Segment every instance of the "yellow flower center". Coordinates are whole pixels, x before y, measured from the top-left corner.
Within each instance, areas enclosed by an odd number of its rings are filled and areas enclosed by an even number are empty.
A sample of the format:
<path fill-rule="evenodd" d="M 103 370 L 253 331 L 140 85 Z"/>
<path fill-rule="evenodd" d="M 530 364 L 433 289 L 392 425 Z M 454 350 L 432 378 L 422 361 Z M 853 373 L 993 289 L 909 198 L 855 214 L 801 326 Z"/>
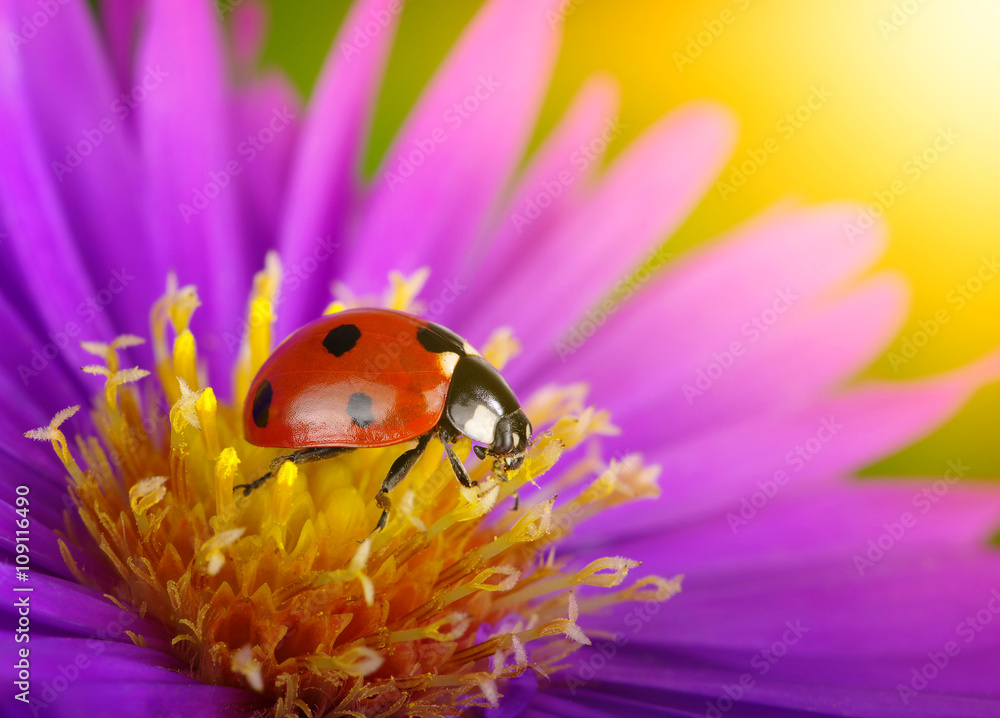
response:
<path fill-rule="evenodd" d="M 656 467 L 644 467 L 636 455 L 605 463 L 599 458 L 598 437 L 615 432 L 606 413 L 584 407 L 585 386 L 549 387 L 529 399 L 524 409 L 539 433 L 523 465 L 504 482 L 491 475 L 491 463 L 474 461 L 469 473 L 479 486 L 461 488 L 439 443 L 433 444 L 394 493 L 394 510 L 384 531 L 371 534 L 380 513 L 373 500 L 383 477 L 405 446 L 361 450 L 305 467 L 286 462 L 270 482 L 246 498 L 232 488 L 260 477 L 280 451 L 249 445 L 242 436 L 241 403 L 253 376 L 271 351 L 271 323 L 282 272 L 274 255 L 255 279 L 245 338 L 234 374 L 236 405 L 220 403 L 205 382 L 189 320 L 199 303 L 194 287 L 178 288 L 174 277 L 150 314 L 158 383 L 141 382 L 150 372 L 120 368 L 117 350 L 143 342 L 133 335 L 83 346 L 105 363 L 83 369 L 107 379 L 92 411 L 97 436 L 76 439 L 77 462 L 59 426 L 80 407 L 61 411 L 48 427 L 29 432 L 28 437 L 50 441 L 69 472 L 70 489 L 87 533 L 78 543 L 103 555 L 117 575 L 113 585 L 95 586 L 144 616 L 160 622 L 173 637 L 174 650 L 202 681 L 251 689 L 273 702 L 273 715 L 456 715 L 469 706 L 497 705 L 507 680 L 531 669 L 544 677 L 558 669 L 567 655 L 590 641 L 577 623 L 578 616 L 622 601 L 662 601 L 679 591 L 680 578 L 646 577 L 624 588 L 625 575 L 639 563 L 618 557 L 600 559 L 571 573 L 554 545 L 579 523 L 613 505 L 658 495 Z M 512 494 L 548 471 L 565 450 L 585 442 L 594 444 L 585 457 L 566 470 L 558 482 L 520 493 L 520 509 L 514 512 Z M 383 305 L 419 314 L 415 299 L 427 274 L 406 278 L 394 274 Z M 483 353 L 499 366 L 518 350 L 509 331 L 499 330 Z M 63 555 L 81 583 L 94 585 L 76 566 L 63 545 Z M 576 598 L 578 585 L 615 589 Z M 455 448 L 468 461 L 471 443 L 463 438 Z M 555 490 L 576 494 L 574 498 L 557 504 Z M 358 302 L 331 304 L 331 312 Z"/>

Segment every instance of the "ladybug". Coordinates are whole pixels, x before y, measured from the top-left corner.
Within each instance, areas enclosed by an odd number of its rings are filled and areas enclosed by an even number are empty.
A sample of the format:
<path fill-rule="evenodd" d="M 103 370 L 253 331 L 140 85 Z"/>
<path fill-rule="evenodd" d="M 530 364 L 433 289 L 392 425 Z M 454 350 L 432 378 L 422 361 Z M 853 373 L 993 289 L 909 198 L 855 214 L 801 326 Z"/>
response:
<path fill-rule="evenodd" d="M 266 481 L 286 460 L 299 464 L 330 458 L 360 448 L 383 447 L 416 440 L 416 445 L 402 453 L 392 465 L 374 500 L 382 512 L 375 531 L 385 527 L 391 505 L 388 494 L 408 474 L 435 435 L 442 442 L 455 475 L 463 487 L 474 485 L 451 445 L 463 435 L 484 446 L 475 446 L 475 454 L 482 460 L 491 455 L 499 472 L 518 469 L 531 440 L 532 427 L 511 388 L 496 369 L 465 341 L 451 330 L 400 311 L 362 307 L 325 316 L 294 331 L 265 362 L 251 384 L 243 409 L 245 439 L 256 446 L 295 450 L 272 461 L 269 472 L 252 483 L 235 487 L 246 495 Z"/>

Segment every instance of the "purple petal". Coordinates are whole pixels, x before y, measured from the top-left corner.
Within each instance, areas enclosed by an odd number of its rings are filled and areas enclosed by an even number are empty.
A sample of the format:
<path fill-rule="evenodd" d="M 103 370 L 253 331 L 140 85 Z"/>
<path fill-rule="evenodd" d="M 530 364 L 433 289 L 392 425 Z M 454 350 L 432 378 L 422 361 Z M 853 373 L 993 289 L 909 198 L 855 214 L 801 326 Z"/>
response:
<path fill-rule="evenodd" d="M 99 7 L 101 23 L 119 84 L 123 90 L 129 87 L 132 78 L 133 64 L 140 20 L 147 4 L 146 0 L 100 0 Z"/>
<path fill-rule="evenodd" d="M 31 566 L 33 570 L 41 569 L 71 580 L 72 575 L 61 556 L 56 535 L 41 518 L 43 514 L 37 511 L 29 504 L 27 514 L 19 515 L 12 504 L 7 502 L 14 499 L 11 487 L 5 485 L 0 488 L 4 498 L 0 503 L 0 521 L 10 527 L 19 527 L 18 520 L 30 519 L 26 533 L 19 538 L 27 537 L 30 553 Z M 0 547 L 6 550 L 7 554 L 12 563 L 17 550 L 17 536 L 13 528 L 8 532 L 0 533 Z M 10 580 L 2 578 L 3 572 L 12 566 L 0 566 L 0 580 Z"/>
<path fill-rule="evenodd" d="M 111 317 L 111 326 L 145 327 L 145 315 L 135 309 L 149 306 L 154 289 L 162 285 L 162 268 L 150 266 L 149 243 L 134 240 L 144 234 L 140 202 L 135 200 L 140 183 L 136 141 L 128 116 L 132 114 L 109 64 L 87 3 L 74 0 L 60 7 L 58 13 L 12 56 L 23 77 L 23 92 L 2 102 L 17 102 L 30 109 L 31 130 L 36 131 L 40 160 L 45 166 L 46 181 L 59 204 L 74 245 L 85 249 L 78 260 L 91 276 L 93 289 L 77 294 L 71 311 L 63 307 L 58 327 L 93 316 L 95 311 Z M 40 236 L 32 241 L 32 252 L 38 252 L 37 240 L 45 240 L 53 246 L 45 248 L 61 255 L 68 251 L 52 236 Z M 38 11 L 38 3 L 22 2 L 17 5 L 25 16 Z M 35 141 L 26 135 L 19 142 L 29 145 Z M 90 307 L 84 303 L 89 296 L 97 299 Z M 111 337 L 105 332 L 93 337 L 105 340 Z M 88 328 L 89 332 L 104 329 L 99 324 Z M 35 211 L 45 211 L 43 205 L 35 205 Z"/>
<path fill-rule="evenodd" d="M 294 149 L 298 140 L 298 117 L 301 112 L 296 94 L 285 78 L 277 74 L 271 74 L 248 87 L 237 91 L 234 100 L 233 138 L 244 169 L 233 188 L 238 190 L 239 211 L 244 220 L 245 230 L 244 240 L 248 247 L 255 247 L 254 254 L 260 266 L 251 266 L 253 270 L 261 269 L 263 253 L 275 246 L 283 215 Z M 285 107 L 293 118 L 277 132 L 272 132 L 271 125 L 280 126 Z"/>
<path fill-rule="evenodd" d="M 600 144 L 591 146 L 606 127 L 613 124 L 617 116 L 619 103 L 617 87 L 609 78 L 591 79 L 577 95 L 570 107 L 523 172 L 505 207 L 498 212 L 487 235 L 490 242 L 470 247 L 465 260 L 464 275 L 472 274 L 474 278 L 461 290 L 460 301 L 452 302 L 441 316 L 434 319 L 455 328 L 474 329 L 476 309 L 496 287 L 496 277 L 515 272 L 528 248 L 541 241 L 584 201 L 585 188 L 596 171 L 603 154 Z M 582 147 L 596 152 L 593 161 L 581 152 Z"/>
<path fill-rule="evenodd" d="M 848 659 L 791 657 L 773 664 L 756 652 L 713 651 L 679 648 L 668 649 L 634 642 L 615 654 L 612 660 L 601 662 L 590 648 L 575 657 L 580 666 L 591 660 L 600 670 L 584 673 L 592 677 L 588 682 L 558 673 L 549 692 L 540 692 L 535 702 L 548 715 L 577 715 L 566 708 L 577 703 L 598 715 L 630 716 L 647 715 L 746 718 L 786 718 L 814 716 L 855 716 L 873 718 L 916 716 L 991 718 L 1000 707 L 996 692 L 952 690 L 950 685 L 962 685 L 962 676 L 972 673 L 986 676 L 990 658 L 973 649 L 953 659 L 939 682 L 902 702 L 897 686 L 908 682 L 912 670 L 921 668 L 930 660 L 925 656 L 894 657 L 857 655 Z M 533 707 L 523 715 L 534 716 Z"/>
<path fill-rule="evenodd" d="M 643 452 L 647 461 L 664 466 L 664 484 L 669 483 L 669 500 L 637 504 L 630 522 L 635 528 L 685 520 L 719 510 L 737 496 L 754 490 L 756 483 L 782 472 L 793 482 L 804 483 L 817 478 L 847 475 L 912 443 L 949 419 L 983 382 L 990 367 L 996 373 L 1000 357 L 995 355 L 982 362 L 950 374 L 916 382 L 872 383 L 842 396 L 819 399 L 804 406 L 755 415 L 740 423 L 664 444 L 662 433 L 655 422 L 632 422 L 627 436 L 607 442 L 610 451 L 622 453 Z"/>
<path fill-rule="evenodd" d="M 410 272 L 426 265 L 434 268 L 426 290 L 427 296 L 436 296 L 445 283 L 456 278 L 463 252 L 481 229 L 521 158 L 536 121 L 556 56 L 559 33 L 546 19 L 546 12 L 556 0 L 492 0 L 481 10 L 436 75 L 396 139 L 374 181 L 352 248 L 352 254 L 344 280 L 355 291 L 364 294 L 383 290 L 388 269 Z"/>
<path fill-rule="evenodd" d="M 0 566 L 0 584 L 10 590 L 15 586 L 27 586 L 33 589 L 30 594 L 31 616 L 36 625 L 82 635 L 100 640 L 130 644 L 131 640 L 125 631 L 130 631 L 143 637 L 151 648 L 159 651 L 170 652 L 170 643 L 161 626 L 140 618 L 133 613 L 122 609 L 112 603 L 98 591 L 85 588 L 75 583 L 33 572 L 28 583 L 16 582 L 14 566 Z M 0 606 L 0 611 L 14 614 L 17 610 L 12 604 Z"/>
<path fill-rule="evenodd" d="M 57 638 L 38 636 L 31 639 L 31 697 L 46 716 L 74 718 L 83 715 L 99 718 L 117 718 L 123 714 L 139 716 L 176 716 L 213 718 L 227 716 L 243 718 L 263 709 L 265 704 L 252 693 L 234 688 L 208 685 L 189 677 L 186 665 L 166 654 L 142 647 L 84 639 Z M 13 661 L 3 661 L 4 684 L 11 686 L 14 677 Z M 3 700 L 13 703 L 10 691 Z"/>
<path fill-rule="evenodd" d="M 255 269 L 262 261 L 262 247 L 247 247 L 237 209 L 238 189 L 246 162 L 231 134 L 229 96 L 224 74 L 225 60 L 216 15 L 209 0 L 186 0 L 182 3 L 151 0 L 137 66 L 167 75 L 161 85 L 136 109 L 144 160 L 150 179 L 145 205 L 149 221 L 149 243 L 164 254 L 158 266 L 177 269 L 181 283 L 196 283 L 204 306 L 194 315 L 193 328 L 206 354 L 215 384 L 225 386 L 222 378 L 230 365 L 221 334 L 237 328 L 244 317 L 251 276 L 251 259 Z"/>
<path fill-rule="evenodd" d="M 854 376 L 878 356 L 904 322 L 907 287 L 896 275 L 883 273 L 835 299 L 801 297 L 787 302 L 779 297 L 763 309 L 745 309 L 746 321 L 725 339 L 713 340 L 712 348 L 694 345 L 689 333 L 683 330 L 693 320 L 683 319 L 665 303 L 659 317 L 643 311 L 644 319 L 657 324 L 657 332 L 641 334 L 631 321 L 632 336 L 626 339 L 619 325 L 598 337 L 570 362 L 570 378 L 590 376 L 595 388 L 589 399 L 597 405 L 610 407 L 616 420 L 631 434 L 632 423 L 646 422 L 649 415 L 656 415 L 664 442 L 672 442 L 788 406 L 794 406 L 833 389 Z M 653 304 L 644 304 L 643 310 L 652 310 Z M 638 344 L 650 349 L 633 350 Z M 779 305 L 780 313 L 770 307 Z"/>
<path fill-rule="evenodd" d="M 726 350 L 735 341 L 748 339 L 742 328 L 781 298 L 780 291 L 790 296 L 793 307 L 803 307 L 871 265 L 882 253 L 885 241 L 881 226 L 874 227 L 861 239 L 851 243 L 844 237 L 842 225 L 855 215 L 851 206 L 831 206 L 796 210 L 778 209 L 735 231 L 731 237 L 698 250 L 679 260 L 649 284 L 639 288 L 633 299 L 608 315 L 569 329 L 560 344 L 549 348 L 548 376 L 558 373 L 562 379 L 602 377 L 595 385 L 597 396 L 610 397 L 647 393 L 645 383 L 659 376 L 688 378 L 677 365 L 688 371 L 691 359 Z M 621 380 L 643 381 L 643 388 L 635 392 Z M 628 371 L 617 371 L 618 358 L 630 363 Z M 644 351 L 629 351 L 641 339 Z M 511 371 L 524 371 L 519 362 L 511 364 Z M 608 366 L 616 368 L 609 376 Z"/>
<path fill-rule="evenodd" d="M 796 650 L 797 655 L 920 655 L 955 639 L 961 622 L 991 602 L 1000 612 L 1000 597 L 993 601 L 1000 552 L 985 545 L 986 533 L 1000 514 L 1000 498 L 995 491 L 948 486 L 934 500 L 915 500 L 930 484 L 885 483 L 871 490 L 862 485 L 825 487 L 806 496 L 781 494 L 734 531 L 726 517 L 615 545 L 618 551 L 644 561 L 644 571 L 672 575 L 685 572 L 684 591 L 651 615 L 628 621 L 628 633 L 662 637 L 669 644 L 761 649 L 779 637 L 787 621 L 801 621 L 810 636 Z M 594 625 L 621 631 L 629 606 Z M 983 632 L 974 639 L 977 647 L 1000 647 L 1000 634 Z"/>
<path fill-rule="evenodd" d="M 609 294 L 626 273 L 652 257 L 651 250 L 676 229 L 698 202 L 732 150 L 735 132 L 731 116 L 719 107 L 705 103 L 693 103 L 675 111 L 648 130 L 617 159 L 595 189 L 569 218 L 523 254 L 516 272 L 492 283 L 493 290 L 475 312 L 480 334 L 469 338 L 475 342 L 498 325 L 512 325 L 516 335 L 524 340 L 524 354 L 517 360 L 523 371 L 552 356 L 551 344 L 587 309 Z"/>
<path fill-rule="evenodd" d="M 91 395 L 84 374 L 71 361 L 80 359 L 77 343 L 82 338 L 82 328 L 74 337 L 65 332 L 47 336 L 38 332 L 21 316 L 14 303 L 0 294 L 0 335 L 6 339 L 0 345 L 0 384 L 8 400 L 4 415 L 23 428 L 21 432 L 46 424 L 56 412 L 76 402 L 84 401 Z"/>
<path fill-rule="evenodd" d="M 230 22 L 232 51 L 234 62 L 241 72 L 253 73 L 265 39 L 268 22 L 268 8 L 257 0 L 242 0 L 231 9 L 232 15 Z M 229 5 L 216 4 L 217 11 L 221 16 L 229 9 Z"/>
<path fill-rule="evenodd" d="M 0 66 L 0 122 L 9 140 L 0 144 L 0 203 L 6 228 L 10 235 L 4 242 L 15 258 L 10 267 L 31 267 L 32 281 L 24 286 L 31 293 L 30 301 L 50 332 L 64 331 L 70 322 L 79 322 L 78 306 L 95 293 L 73 238 L 70 219 L 63 210 L 39 131 L 29 113 L 25 92 L 26 77 L 23 65 L 15 59 Z M 110 334 L 106 314 L 94 314 L 90 330 Z M 6 36 L 12 29 L 10 14 L 0 17 L 0 31 Z M 83 356 L 74 346 L 70 354 Z"/>
<path fill-rule="evenodd" d="M 302 126 L 301 137 L 289 180 L 289 199 L 279 245 L 286 270 L 294 279 L 287 280 L 283 290 L 276 335 L 282 337 L 306 321 L 319 315 L 330 299 L 328 280 L 340 266 L 340 255 L 349 213 L 358 201 L 360 182 L 360 164 L 371 114 L 396 27 L 397 17 L 389 8 L 400 6 L 392 0 L 363 0 L 355 3 L 329 53 Z M 365 29 L 371 21 L 381 30 L 371 34 Z"/>

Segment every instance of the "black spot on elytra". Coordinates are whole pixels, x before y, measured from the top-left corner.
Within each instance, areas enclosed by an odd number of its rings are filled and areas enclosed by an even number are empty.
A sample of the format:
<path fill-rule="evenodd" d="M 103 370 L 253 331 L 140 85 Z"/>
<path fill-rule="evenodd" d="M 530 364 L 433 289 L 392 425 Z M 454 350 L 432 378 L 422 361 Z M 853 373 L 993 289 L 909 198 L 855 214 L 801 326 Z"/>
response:
<path fill-rule="evenodd" d="M 451 352 L 465 357 L 464 340 L 449 329 L 433 323 L 428 323 L 427 327 L 420 327 L 417 331 L 417 338 L 420 344 L 428 351 L 435 353 Z"/>
<path fill-rule="evenodd" d="M 360 392 L 356 392 L 349 397 L 347 408 L 347 412 L 355 425 L 364 428 L 370 425 L 375 419 L 372 409 L 372 399 L 367 394 Z"/>
<path fill-rule="evenodd" d="M 269 409 L 273 395 L 273 390 L 269 381 L 265 379 L 259 386 L 254 397 L 252 407 L 252 417 L 257 427 L 262 428 L 266 428 L 269 418 Z"/>
<path fill-rule="evenodd" d="M 340 357 L 352 349 L 356 344 L 361 335 L 359 328 L 353 324 L 343 324 L 331 330 L 323 340 L 323 344 L 327 351 L 337 357 Z"/>

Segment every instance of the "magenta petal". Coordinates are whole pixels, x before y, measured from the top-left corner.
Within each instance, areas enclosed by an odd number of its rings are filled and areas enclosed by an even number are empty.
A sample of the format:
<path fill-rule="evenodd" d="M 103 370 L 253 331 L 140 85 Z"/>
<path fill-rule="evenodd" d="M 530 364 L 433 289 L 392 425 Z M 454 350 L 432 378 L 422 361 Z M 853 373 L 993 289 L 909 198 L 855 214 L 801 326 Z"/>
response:
<path fill-rule="evenodd" d="M 910 671 L 925 665 L 928 656 L 889 657 L 883 656 L 857 656 L 847 659 L 789 657 L 772 665 L 752 651 L 709 651 L 687 648 L 664 648 L 639 640 L 618 651 L 610 661 L 595 659 L 593 649 L 586 649 L 576 658 L 583 667 L 592 660 L 601 670 L 586 673 L 588 681 L 557 673 L 550 692 L 541 692 L 525 716 L 544 715 L 574 716 L 569 706 L 584 705 L 587 712 L 578 715 L 633 717 L 638 715 L 746 718 L 806 718 L 818 716 L 851 716 L 869 718 L 888 718 L 916 716 L 992 718 L 1000 705 L 1000 698 L 995 692 L 954 690 L 945 683 L 901 700 L 898 685 L 906 684 Z M 989 656 L 974 648 L 955 659 L 942 675 L 954 679 L 970 673 L 987 676 Z M 534 713 L 535 706 L 546 712 Z"/>
<path fill-rule="evenodd" d="M 56 534 L 43 523 L 37 520 L 40 516 L 29 508 L 28 516 L 36 520 L 30 526 L 29 538 L 31 551 L 30 555 L 33 568 L 47 571 L 67 579 L 73 579 L 60 553 Z M 0 521 L 4 521 L 6 526 L 17 527 L 18 521 L 27 517 L 18 514 L 12 504 L 7 502 L 15 500 L 11 487 L 4 486 L 0 491 L 4 498 L 0 503 Z M 0 548 L 5 549 L 12 560 L 16 553 L 17 537 L 13 528 L 8 532 L 0 533 Z M 0 566 L 0 581 L 9 580 L 2 576 L 9 566 Z M 4 464 L 4 459 L 0 458 L 0 467 Z"/>
<path fill-rule="evenodd" d="M 805 498 L 780 496 L 735 535 L 723 521 L 680 531 L 668 541 L 650 539 L 620 547 L 625 554 L 643 558 L 649 571 L 670 574 L 691 567 L 682 592 L 659 610 L 628 617 L 628 606 L 594 625 L 624 632 L 629 641 L 651 640 L 686 651 L 726 651 L 743 653 L 741 672 L 748 670 L 750 657 L 778 642 L 791 624 L 802 628 L 780 672 L 808 681 L 810 660 L 842 664 L 837 673 L 813 674 L 813 679 L 848 691 L 861 686 L 889 691 L 910 679 L 909 671 L 924 664 L 928 651 L 940 651 L 953 641 L 971 664 L 966 671 L 956 668 L 932 686 L 934 691 L 995 692 L 993 677 L 967 647 L 989 654 L 1000 646 L 1000 636 L 966 623 L 986 606 L 988 615 L 1000 611 L 1000 595 L 993 584 L 1000 558 L 993 549 L 971 547 L 975 534 L 997 519 L 1000 499 L 987 488 L 969 489 L 953 486 L 925 511 L 911 498 L 924 495 L 917 484 L 886 484 L 873 489 L 844 487 L 819 491 Z M 868 554 L 876 540 L 883 546 L 882 554 Z M 891 670 L 879 667 L 882 660 L 892 661 Z M 677 678 L 671 687 L 690 688 Z"/>
<path fill-rule="evenodd" d="M 23 68 L 16 62 L 5 62 L 0 67 L 0 127 L 4 127 L 9 141 L 0 142 L 0 200 L 5 226 L 10 235 L 4 243 L 15 259 L 10 266 L 32 267 L 32 281 L 26 287 L 30 293 L 29 299 L 48 331 L 63 332 L 70 322 L 79 318 L 78 307 L 95 293 L 80 254 L 73 240 L 73 233 L 62 207 L 41 138 L 29 114 L 25 97 Z M 111 333 L 104 312 L 95 315 L 89 330 L 106 336 Z M 5 36 L 11 29 L 9 16 L 0 16 L 0 32 Z M 82 358 L 83 354 L 74 346 L 67 349 L 72 356 Z"/>
<path fill-rule="evenodd" d="M 586 186 L 598 168 L 599 156 L 592 160 L 581 152 L 581 147 L 588 148 L 617 117 L 619 101 L 617 87 L 609 78 L 597 78 L 589 81 L 579 92 L 557 126 L 531 160 L 512 192 L 510 199 L 493 220 L 493 226 L 485 236 L 486 242 L 469 247 L 465 263 L 473 277 L 462 290 L 460 300 L 447 305 L 445 313 L 434 319 L 469 334 L 476 332 L 475 315 L 477 309 L 496 288 L 498 277 L 509 273 L 516 276 L 522 257 L 532 245 L 539 242 L 581 204 Z M 547 206 L 538 208 L 539 201 Z"/>
<path fill-rule="evenodd" d="M 17 310 L 14 303 L 0 294 L 0 335 L 6 339 L 0 345 L 0 387 L 4 387 L 3 395 L 6 399 L 6 406 L 0 417 L 9 419 L 16 425 L 23 426 L 22 432 L 47 423 L 56 412 L 87 397 L 90 393 L 84 375 L 70 362 L 84 358 L 72 345 L 73 338 L 68 335 L 56 335 L 56 341 L 30 326 Z"/>
<path fill-rule="evenodd" d="M 193 327 L 208 358 L 215 384 L 225 386 L 223 368 L 230 365 L 223 341 L 223 333 L 236 333 L 244 317 L 252 267 L 262 264 L 262 247 L 246 247 L 237 210 L 237 185 L 246 164 L 229 129 L 228 90 L 224 76 L 225 60 L 215 11 L 210 0 L 151 0 L 137 65 L 165 75 L 161 85 L 136 110 L 143 154 L 150 180 L 145 204 L 149 223 L 149 242 L 163 254 L 159 265 L 178 270 L 181 283 L 196 283 L 203 306 L 194 317 Z"/>
<path fill-rule="evenodd" d="M 141 16 L 147 4 L 147 0 L 102 0 L 98 4 L 101 17 L 101 22 L 119 85 L 124 89 L 129 87 L 132 76 L 134 56 Z"/>
<path fill-rule="evenodd" d="M 735 231 L 732 236 L 695 251 L 677 261 L 647 285 L 639 287 L 633 298 L 601 321 L 565 329 L 561 341 L 548 348 L 548 373 L 591 381 L 595 374 L 609 374 L 600 367 L 616 366 L 609 353 L 632 344 L 641 337 L 645 352 L 619 351 L 632 366 L 630 372 L 614 372 L 612 393 L 598 386 L 599 396 L 631 394 L 620 390 L 618 381 L 629 376 L 642 381 L 659 376 L 677 374 L 677 366 L 728 349 L 734 341 L 748 339 L 742 328 L 781 297 L 780 292 L 792 295 L 792 306 L 802 307 L 872 265 L 885 248 L 885 237 L 880 224 L 852 243 L 844 236 L 843 225 L 857 213 L 851 205 L 830 205 L 823 207 L 791 210 L 781 207 Z"/>
<path fill-rule="evenodd" d="M 93 279 L 94 291 L 79 296 L 73 304 L 79 306 L 102 289 L 106 297 L 97 308 L 110 318 L 112 326 L 145 326 L 144 310 L 154 298 L 153 289 L 161 284 L 161 268 L 151 266 L 149 244 L 134 239 L 144 234 L 140 203 L 134 200 L 141 184 L 136 143 L 129 117 L 132 113 L 124 100 L 86 2 L 71 0 L 30 41 L 13 54 L 14 64 L 23 72 L 24 92 L 18 102 L 30 107 L 33 130 L 37 132 L 42 162 L 76 247 L 86 247 L 79 260 Z M 18 3 L 24 16 L 39 12 L 37 2 Z M 63 316 L 62 324 L 85 316 L 78 310 Z M 107 335 L 92 337 L 107 340 Z"/>
<path fill-rule="evenodd" d="M 477 307 L 476 321 L 484 327 L 511 325 L 517 336 L 525 340 L 524 354 L 518 359 L 521 372 L 554 355 L 552 344 L 590 307 L 609 294 L 626 273 L 651 258 L 651 250 L 675 230 L 699 201 L 733 147 L 735 130 L 731 117 L 722 108 L 706 103 L 693 103 L 675 111 L 649 129 L 614 162 L 599 184 L 567 219 L 522 255 L 517 270 L 495 284 L 483 307 Z"/>
<path fill-rule="evenodd" d="M 434 298 L 446 282 L 457 280 L 462 254 L 483 225 L 520 160 L 532 132 L 556 56 L 559 33 L 546 18 L 546 11 L 556 0 L 491 0 L 477 15 L 427 89 L 401 131 L 376 176 L 352 246 L 352 254 L 344 281 L 359 294 L 382 292 L 389 268 L 409 273 L 425 265 L 434 268 L 425 292 Z"/>
<path fill-rule="evenodd" d="M 631 421 L 628 436 L 608 443 L 615 451 L 642 451 L 649 462 L 663 465 L 670 484 L 670 500 L 637 504 L 629 525 L 636 530 L 645 525 L 662 525 L 712 513 L 731 503 L 732 497 L 753 491 L 757 482 L 784 471 L 796 483 L 820 478 L 846 475 L 915 441 L 950 418 L 984 381 L 997 375 L 1000 357 L 992 354 L 980 362 L 950 374 L 921 381 L 865 385 L 845 395 L 818 400 L 807 405 L 754 416 L 742 422 L 666 444 L 656 423 Z"/>
<path fill-rule="evenodd" d="M 639 333 L 633 322 L 611 326 L 566 363 L 570 377 L 590 377 L 594 389 L 589 400 L 611 409 L 616 420 L 630 431 L 632 422 L 640 422 L 648 415 L 657 415 L 663 439 L 669 441 L 738 422 L 756 414 L 775 411 L 834 389 L 868 365 L 885 347 L 904 322 L 907 287 L 895 274 L 882 273 L 841 296 L 816 298 L 799 295 L 790 305 L 782 300 L 780 315 L 768 305 L 763 310 L 747 308 L 743 324 L 726 336 L 721 327 L 718 337 L 703 344 L 684 330 L 691 318 L 682 319 L 666 305 L 658 317 L 651 313 L 655 305 L 643 304 L 643 318 L 658 325 L 657 332 Z M 640 344 L 647 348 L 641 352 L 630 349 Z M 636 333 L 627 338 L 626 325 Z"/>
<path fill-rule="evenodd" d="M 294 150 L 299 138 L 298 118 L 301 113 L 298 96 L 285 78 L 277 74 L 271 74 L 254 82 L 251 86 L 236 91 L 233 102 L 233 138 L 243 169 L 234 186 L 238 193 L 239 212 L 243 218 L 244 244 L 252 248 L 251 259 L 257 258 L 259 266 L 250 266 L 254 270 L 261 269 L 263 252 L 276 246 L 284 211 Z M 279 132 L 271 132 L 271 122 L 278 126 L 286 121 L 285 112 L 290 118 Z M 265 146 L 262 139 L 270 140 Z"/>
<path fill-rule="evenodd" d="M 116 606 L 99 592 L 84 588 L 73 582 L 32 572 L 28 583 L 15 581 L 15 566 L 0 566 L 0 584 L 10 589 L 16 586 L 28 586 L 33 589 L 30 596 L 32 615 L 37 625 L 90 637 L 96 637 L 103 641 L 132 643 L 126 631 L 142 636 L 150 647 L 165 652 L 170 651 L 170 644 L 162 628 Z M 15 613 L 15 607 L 2 606 L 0 611 Z"/>
<path fill-rule="evenodd" d="M 231 11 L 230 21 L 232 52 L 235 64 L 241 71 L 252 72 L 260 54 L 266 35 L 268 20 L 268 8 L 258 0 L 242 0 L 233 6 L 220 3 L 216 4 L 218 14 L 223 15 Z"/>
<path fill-rule="evenodd" d="M 169 655 L 138 646 L 110 643 L 91 639 L 76 639 L 39 636 L 31 640 L 31 656 L 33 661 L 31 697 L 42 715 L 72 718 L 83 716 L 98 718 L 119 718 L 123 716 L 182 716 L 186 718 L 245 718 L 264 707 L 259 698 L 248 691 L 204 684 L 186 675 L 187 666 Z M 14 674 L 13 661 L 4 661 L 1 670 L 6 686 L 12 684 Z M 6 710 L 14 702 L 9 691 L 4 697 Z M 17 715 L 25 710 L 20 705 Z"/>
<path fill-rule="evenodd" d="M 328 55 L 304 120 L 289 182 L 289 199 L 281 232 L 279 247 L 286 270 L 290 275 L 280 308 L 276 336 L 282 337 L 306 321 L 319 315 L 330 299 L 329 279 L 340 266 L 349 214 L 359 199 L 361 160 L 375 98 L 394 35 L 397 17 L 389 8 L 399 6 L 394 0 L 362 0 L 354 5 Z M 371 38 L 363 29 L 374 18 L 387 18 L 389 23 Z M 362 48 L 359 38 L 367 38 Z"/>

